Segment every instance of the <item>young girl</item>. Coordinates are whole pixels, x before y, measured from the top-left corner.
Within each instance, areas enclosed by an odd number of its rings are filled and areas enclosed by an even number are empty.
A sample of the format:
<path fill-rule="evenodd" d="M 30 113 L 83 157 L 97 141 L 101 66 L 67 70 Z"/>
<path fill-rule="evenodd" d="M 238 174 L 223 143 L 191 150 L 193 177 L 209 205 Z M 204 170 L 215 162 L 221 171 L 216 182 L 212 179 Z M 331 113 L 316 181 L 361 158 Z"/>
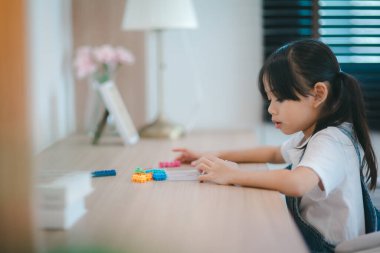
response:
<path fill-rule="evenodd" d="M 183 162 L 189 162 L 203 173 L 198 180 L 228 185 L 237 185 L 262 188 L 279 191 L 287 196 L 287 204 L 310 249 L 315 252 L 332 252 L 338 243 L 379 229 L 376 213 L 369 198 L 366 185 L 371 189 L 376 188 L 377 174 L 377 163 L 371 143 L 365 118 L 363 98 L 357 81 L 350 75 L 341 71 L 336 58 L 328 46 L 317 40 L 308 39 L 294 42 L 281 47 L 267 59 L 259 74 L 259 88 L 262 94 L 270 103 L 268 111 L 276 128 L 288 135 L 298 133 L 279 147 L 262 147 L 237 151 L 224 151 L 212 153 L 201 153 L 182 148 L 172 150 L 181 154 L 176 158 Z M 242 162 L 265 163 L 291 163 L 291 169 L 267 171 L 243 171 L 230 161 L 238 163 Z"/>

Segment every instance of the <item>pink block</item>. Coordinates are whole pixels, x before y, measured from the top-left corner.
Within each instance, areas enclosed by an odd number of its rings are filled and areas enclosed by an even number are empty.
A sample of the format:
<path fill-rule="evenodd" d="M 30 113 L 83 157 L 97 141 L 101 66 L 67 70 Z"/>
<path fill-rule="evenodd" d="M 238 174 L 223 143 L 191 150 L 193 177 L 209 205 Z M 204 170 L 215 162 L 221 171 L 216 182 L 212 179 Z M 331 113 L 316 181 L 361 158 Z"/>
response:
<path fill-rule="evenodd" d="M 162 168 L 166 168 L 179 167 L 181 166 L 181 162 L 177 160 L 169 162 L 168 161 L 164 162 L 159 162 L 159 167 Z"/>

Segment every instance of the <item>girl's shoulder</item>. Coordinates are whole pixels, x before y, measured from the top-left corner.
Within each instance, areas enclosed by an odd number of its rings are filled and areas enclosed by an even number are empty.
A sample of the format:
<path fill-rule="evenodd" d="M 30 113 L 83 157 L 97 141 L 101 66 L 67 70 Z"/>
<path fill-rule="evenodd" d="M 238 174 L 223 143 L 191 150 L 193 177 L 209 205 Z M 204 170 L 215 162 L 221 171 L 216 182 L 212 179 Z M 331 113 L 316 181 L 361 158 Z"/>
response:
<path fill-rule="evenodd" d="M 325 141 L 333 143 L 338 143 L 348 145 L 352 145 L 351 139 L 340 129 L 342 128 L 346 129 L 351 135 L 353 130 L 352 128 L 352 124 L 345 122 L 338 126 L 330 126 L 326 128 L 319 131 L 304 141 L 304 135 L 301 131 L 295 134 L 289 139 L 282 144 L 282 149 L 286 149 L 293 148 L 302 149 L 308 144 L 314 142 L 325 142 Z"/>
<path fill-rule="evenodd" d="M 352 144 L 352 142 L 349 136 L 353 134 L 353 130 L 352 125 L 353 124 L 345 122 L 338 126 L 330 126 L 326 128 L 319 131 L 312 136 L 309 141 L 315 141 L 323 138 L 324 139 L 328 138 L 329 139 L 335 142 L 337 142 L 343 144 Z"/>

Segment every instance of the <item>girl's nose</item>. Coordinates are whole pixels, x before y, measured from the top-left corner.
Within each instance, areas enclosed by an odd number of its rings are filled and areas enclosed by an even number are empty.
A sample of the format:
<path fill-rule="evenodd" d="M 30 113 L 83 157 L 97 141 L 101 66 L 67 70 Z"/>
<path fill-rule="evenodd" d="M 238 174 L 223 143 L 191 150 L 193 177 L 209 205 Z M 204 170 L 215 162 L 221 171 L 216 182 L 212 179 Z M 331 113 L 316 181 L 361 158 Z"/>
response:
<path fill-rule="evenodd" d="M 274 107 L 271 100 L 269 103 L 268 110 L 269 114 L 274 115 L 272 114 L 276 114 L 275 113 Z"/>

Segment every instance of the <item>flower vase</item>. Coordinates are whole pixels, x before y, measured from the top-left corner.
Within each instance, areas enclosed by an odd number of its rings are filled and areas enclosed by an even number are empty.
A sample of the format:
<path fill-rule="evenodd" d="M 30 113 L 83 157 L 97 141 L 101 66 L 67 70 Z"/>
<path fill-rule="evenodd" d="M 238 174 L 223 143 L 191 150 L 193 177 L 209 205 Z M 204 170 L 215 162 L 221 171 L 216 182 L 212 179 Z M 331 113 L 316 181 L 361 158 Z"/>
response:
<path fill-rule="evenodd" d="M 85 129 L 88 134 L 93 137 L 94 136 L 97 129 L 97 125 L 101 118 L 105 109 L 103 102 L 98 89 L 98 84 L 96 80 L 89 80 L 88 98 L 86 102 L 85 113 Z"/>

